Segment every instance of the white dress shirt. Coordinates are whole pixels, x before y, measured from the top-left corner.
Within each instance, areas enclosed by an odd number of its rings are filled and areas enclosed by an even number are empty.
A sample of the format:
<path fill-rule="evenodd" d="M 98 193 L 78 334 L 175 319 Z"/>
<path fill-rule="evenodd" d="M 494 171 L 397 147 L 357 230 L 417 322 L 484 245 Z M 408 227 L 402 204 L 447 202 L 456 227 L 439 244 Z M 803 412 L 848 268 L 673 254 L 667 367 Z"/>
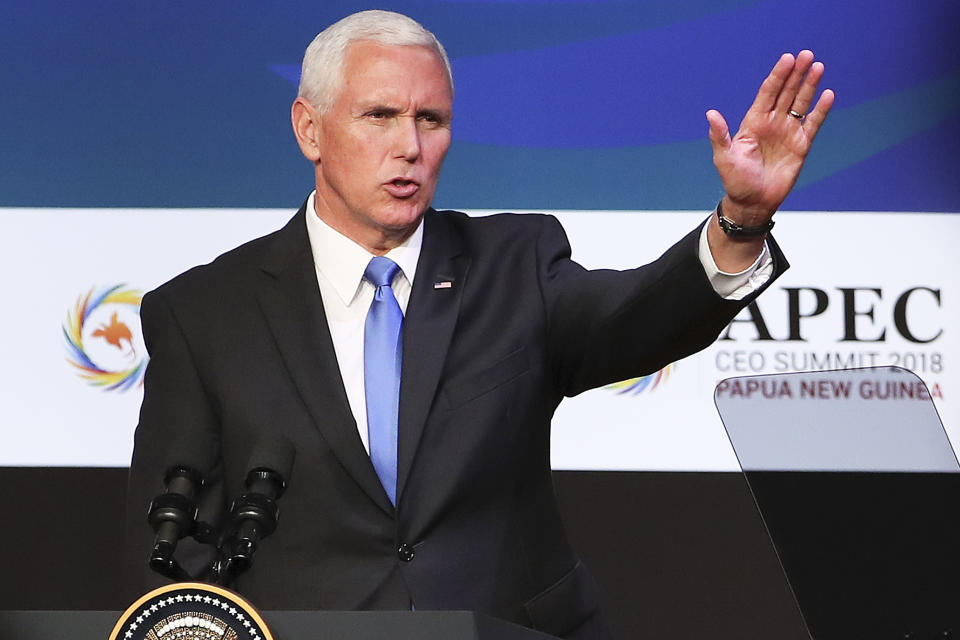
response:
<path fill-rule="evenodd" d="M 307 229 L 322 301 L 344 386 L 363 446 L 369 454 L 369 444 L 363 370 L 364 366 L 364 329 L 366 316 L 374 297 L 375 287 L 362 276 L 373 255 L 364 248 L 329 226 L 314 211 L 314 192 L 307 200 Z M 423 224 L 422 219 L 415 232 L 401 245 L 389 251 L 386 255 L 401 268 L 391 284 L 402 313 L 406 312 L 422 244 Z"/>
<path fill-rule="evenodd" d="M 373 254 L 325 223 L 316 213 L 314 207 L 314 192 L 307 199 L 306 223 L 320 292 L 345 391 L 364 447 L 369 452 L 363 369 L 364 361 L 364 329 L 366 317 L 376 288 L 363 278 L 363 274 Z M 710 253 L 705 224 L 699 240 L 699 256 L 711 285 L 718 294 L 732 300 L 742 299 L 763 285 L 773 273 L 772 257 L 766 245 L 753 265 L 740 273 L 731 274 L 720 271 Z M 391 284 L 402 312 L 406 313 L 423 239 L 423 224 L 422 219 L 415 232 L 401 245 L 389 251 L 386 255 L 401 268 Z"/>
<path fill-rule="evenodd" d="M 767 282 L 773 273 L 774 268 L 771 254 L 766 241 L 760 254 L 753 264 L 743 271 L 736 273 L 723 272 L 717 267 L 708 244 L 708 224 L 703 225 L 699 240 L 699 252 L 698 257 L 703 265 L 709 281 L 718 295 L 730 300 L 741 300 L 760 288 Z M 715 210 L 710 217 L 717 215 Z"/>

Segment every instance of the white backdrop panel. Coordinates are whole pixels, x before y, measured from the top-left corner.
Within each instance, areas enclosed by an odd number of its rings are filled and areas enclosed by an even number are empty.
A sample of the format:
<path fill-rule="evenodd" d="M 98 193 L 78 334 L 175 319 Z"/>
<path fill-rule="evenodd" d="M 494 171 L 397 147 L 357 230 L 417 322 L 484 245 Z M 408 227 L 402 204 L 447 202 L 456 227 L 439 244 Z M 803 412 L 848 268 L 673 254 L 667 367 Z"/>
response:
<path fill-rule="evenodd" d="M 956 449 L 960 434 L 955 400 L 957 339 L 952 329 L 960 325 L 960 311 L 954 301 L 960 275 L 960 256 L 953 249 L 960 234 L 960 216 L 938 214 L 778 213 L 776 235 L 794 266 L 759 299 L 760 319 L 734 323 L 728 335 L 703 352 L 672 365 L 659 381 L 636 393 L 601 388 L 564 401 L 554 419 L 553 464 L 558 469 L 729 471 L 739 469 L 712 402 L 713 386 L 721 379 L 736 375 L 896 363 L 916 371 L 928 384 Z M 63 331 L 70 310 L 88 291 L 121 284 L 145 292 L 191 266 L 204 263 L 229 248 L 280 227 L 293 212 L 282 210 L 232 210 L 0 209 L 0 272 L 3 276 L 5 298 L 0 329 L 0 466 L 126 466 L 128 462 L 142 389 L 108 391 L 91 386 L 69 362 Z M 577 259 L 587 267 L 627 268 L 651 260 L 705 217 L 703 212 L 559 212 Z M 104 304 L 83 326 L 84 348 L 105 370 L 143 356 L 135 307 Z M 133 338 L 118 347 L 93 334 L 111 324 L 114 310 Z"/>

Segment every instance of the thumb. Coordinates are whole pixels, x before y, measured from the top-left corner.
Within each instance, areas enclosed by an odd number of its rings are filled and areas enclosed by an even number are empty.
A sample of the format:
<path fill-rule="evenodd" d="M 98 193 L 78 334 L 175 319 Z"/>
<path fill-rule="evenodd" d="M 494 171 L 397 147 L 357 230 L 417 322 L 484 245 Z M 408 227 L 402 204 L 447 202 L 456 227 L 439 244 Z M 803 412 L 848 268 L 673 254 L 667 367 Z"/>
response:
<path fill-rule="evenodd" d="M 730 146 L 731 142 L 728 125 L 722 115 L 716 110 L 711 109 L 706 112 L 706 117 L 709 124 L 709 138 L 714 151 L 715 152 L 725 151 Z"/>

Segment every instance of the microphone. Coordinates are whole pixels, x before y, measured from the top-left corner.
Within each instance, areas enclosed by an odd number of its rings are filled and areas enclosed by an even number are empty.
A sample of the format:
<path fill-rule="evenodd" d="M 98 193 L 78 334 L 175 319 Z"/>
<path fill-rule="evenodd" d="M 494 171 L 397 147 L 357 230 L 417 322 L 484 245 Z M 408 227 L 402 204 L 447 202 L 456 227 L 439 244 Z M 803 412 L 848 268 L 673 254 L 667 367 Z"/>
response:
<path fill-rule="evenodd" d="M 294 445 L 287 438 L 277 438 L 272 440 L 261 440 L 254 448 L 251 456 L 245 481 L 245 492 L 234 501 L 231 507 L 231 518 L 223 546 L 225 553 L 215 568 L 216 582 L 227 587 L 238 575 L 251 567 L 260 541 L 266 538 L 275 531 L 280 514 L 277 502 L 284 492 L 291 474 L 295 456 Z"/>
<path fill-rule="evenodd" d="M 213 457 L 208 448 L 188 442 L 186 438 L 181 438 L 169 447 L 170 454 L 164 478 L 165 493 L 158 495 L 152 500 L 148 509 L 147 519 L 156 534 L 154 545 L 149 561 L 150 568 L 162 575 L 177 581 L 186 581 L 192 579 L 180 566 L 174 557 L 178 541 L 197 532 L 197 509 L 196 499 L 213 464 Z"/>

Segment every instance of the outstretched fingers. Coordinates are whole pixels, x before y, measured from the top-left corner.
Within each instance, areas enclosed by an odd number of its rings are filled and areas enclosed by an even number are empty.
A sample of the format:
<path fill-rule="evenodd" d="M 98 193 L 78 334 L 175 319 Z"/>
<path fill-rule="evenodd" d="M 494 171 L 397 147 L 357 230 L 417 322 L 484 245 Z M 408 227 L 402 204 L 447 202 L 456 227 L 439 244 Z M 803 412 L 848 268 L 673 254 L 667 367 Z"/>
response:
<path fill-rule="evenodd" d="M 824 65 L 819 62 L 815 62 L 810 68 L 791 106 L 786 107 L 802 114 L 807 114 L 810 108 L 816 94 L 817 88 L 824 72 Z"/>
<path fill-rule="evenodd" d="M 784 87 L 790 77 L 795 65 L 795 60 L 792 54 L 784 53 L 773 67 L 770 73 L 763 82 L 749 111 L 763 113 L 773 110 Z"/>
<path fill-rule="evenodd" d="M 779 112 L 786 112 L 791 109 L 802 114 L 806 112 L 806 108 L 802 109 L 797 108 L 796 101 L 808 86 L 807 77 L 814 59 L 813 53 L 808 50 L 803 50 L 798 54 L 792 70 L 777 98 L 774 109 Z M 806 105 L 808 108 L 813 94 L 812 89 Z M 813 89 L 817 86 L 814 82 Z"/>
<path fill-rule="evenodd" d="M 821 95 L 814 109 L 808 114 L 803 123 L 803 128 L 807 135 L 808 139 L 812 141 L 816 135 L 820 127 L 826 119 L 829 112 L 833 105 L 835 96 L 832 90 L 826 88 Z"/>

